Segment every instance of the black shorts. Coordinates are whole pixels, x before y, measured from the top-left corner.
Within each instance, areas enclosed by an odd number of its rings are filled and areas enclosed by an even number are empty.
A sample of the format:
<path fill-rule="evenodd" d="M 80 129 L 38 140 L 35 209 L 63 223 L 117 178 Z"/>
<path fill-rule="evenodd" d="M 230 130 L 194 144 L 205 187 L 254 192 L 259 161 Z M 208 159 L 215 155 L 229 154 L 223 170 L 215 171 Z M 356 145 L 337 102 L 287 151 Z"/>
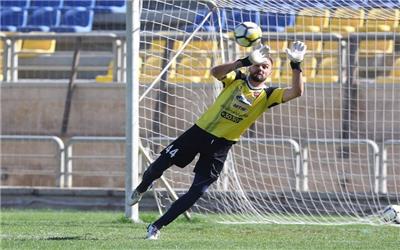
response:
<path fill-rule="evenodd" d="M 187 165 L 192 162 L 196 155 L 199 153 L 200 157 L 194 168 L 194 172 L 206 177 L 210 177 L 214 179 L 218 178 L 222 169 L 228 153 L 230 149 L 235 142 L 213 136 L 196 125 L 194 125 L 166 147 L 161 153 L 164 157 L 168 157 L 174 165 L 183 168 Z"/>

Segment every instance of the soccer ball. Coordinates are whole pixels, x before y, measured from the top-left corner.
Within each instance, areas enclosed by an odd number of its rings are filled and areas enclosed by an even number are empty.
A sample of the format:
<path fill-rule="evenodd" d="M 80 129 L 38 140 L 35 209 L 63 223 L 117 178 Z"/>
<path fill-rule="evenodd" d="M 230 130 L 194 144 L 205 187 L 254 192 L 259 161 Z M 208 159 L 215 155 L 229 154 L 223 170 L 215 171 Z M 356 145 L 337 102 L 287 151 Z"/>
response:
<path fill-rule="evenodd" d="M 387 223 L 392 222 L 397 223 L 395 224 L 400 224 L 400 206 L 398 205 L 389 205 L 384 209 L 382 213 L 382 217 L 383 221 Z"/>
<path fill-rule="evenodd" d="M 249 47 L 254 45 L 261 39 L 262 33 L 261 28 L 256 24 L 252 22 L 244 22 L 235 27 L 234 34 L 236 42 L 241 46 L 245 47 Z"/>

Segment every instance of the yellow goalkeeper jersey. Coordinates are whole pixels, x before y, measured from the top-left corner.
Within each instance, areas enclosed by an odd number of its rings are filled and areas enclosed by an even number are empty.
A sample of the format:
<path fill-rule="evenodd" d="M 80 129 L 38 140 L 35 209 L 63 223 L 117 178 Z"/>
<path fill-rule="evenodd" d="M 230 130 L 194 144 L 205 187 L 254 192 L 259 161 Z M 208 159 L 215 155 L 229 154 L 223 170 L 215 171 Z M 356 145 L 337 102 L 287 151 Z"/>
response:
<path fill-rule="evenodd" d="M 285 89 L 276 87 L 258 88 L 253 88 L 247 80 L 247 76 L 239 71 L 231 71 L 222 81 L 224 88 L 215 101 L 201 117 L 196 121 L 196 125 L 214 136 L 221 137 L 233 141 L 238 141 L 242 133 L 264 112 L 270 108 L 283 102 L 282 100 Z"/>

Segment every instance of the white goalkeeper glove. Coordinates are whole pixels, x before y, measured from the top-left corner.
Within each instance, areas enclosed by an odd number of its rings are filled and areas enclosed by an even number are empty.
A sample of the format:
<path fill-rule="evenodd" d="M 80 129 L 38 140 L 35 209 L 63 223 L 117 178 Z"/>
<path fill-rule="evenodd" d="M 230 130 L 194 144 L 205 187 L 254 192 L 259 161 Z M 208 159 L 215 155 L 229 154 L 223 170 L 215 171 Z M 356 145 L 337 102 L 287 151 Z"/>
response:
<path fill-rule="evenodd" d="M 260 64 L 264 63 L 269 59 L 270 47 L 265 45 L 260 45 L 260 46 L 252 51 L 249 56 L 246 57 L 238 60 L 242 63 L 242 66 L 250 66 L 256 64 Z"/>
<path fill-rule="evenodd" d="M 297 41 L 292 44 L 291 49 L 286 48 L 286 52 L 288 57 L 290 61 L 290 65 L 293 70 L 296 69 L 302 72 L 301 66 L 300 64 L 304 59 L 304 54 L 305 56 L 307 46 L 302 42 L 301 41 Z"/>

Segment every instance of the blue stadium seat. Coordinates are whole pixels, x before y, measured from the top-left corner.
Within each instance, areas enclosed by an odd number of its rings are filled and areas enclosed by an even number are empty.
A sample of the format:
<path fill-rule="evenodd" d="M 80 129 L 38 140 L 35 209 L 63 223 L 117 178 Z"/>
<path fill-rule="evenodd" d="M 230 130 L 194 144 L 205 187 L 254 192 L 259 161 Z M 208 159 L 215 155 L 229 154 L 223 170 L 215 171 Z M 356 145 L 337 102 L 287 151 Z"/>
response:
<path fill-rule="evenodd" d="M 93 22 L 93 11 L 85 8 L 73 8 L 75 9 L 70 9 L 66 11 L 62 14 L 61 22 L 60 25 L 56 26 L 50 28 L 50 31 L 57 32 L 88 32 L 92 30 Z"/>
<path fill-rule="evenodd" d="M 33 9 L 46 7 L 50 7 L 54 9 L 58 9 L 62 6 L 63 2 L 63 0 L 31 0 L 30 7 L 30 9 Z"/>
<path fill-rule="evenodd" d="M 126 11 L 126 1 L 124 0 L 96 0 L 95 6 L 94 9 L 95 13 L 125 13 Z"/>
<path fill-rule="evenodd" d="M 288 26 L 293 26 L 295 22 L 295 17 L 294 13 L 292 14 L 271 13 L 269 12 L 264 12 L 260 13 L 260 26 L 263 31 L 274 32 L 280 32 L 284 31 L 285 27 Z"/>
<path fill-rule="evenodd" d="M 257 11 L 253 10 L 249 10 L 233 9 L 233 10 L 226 13 L 226 25 L 224 28 L 225 31 L 233 31 L 236 26 L 237 25 L 243 22 L 250 21 L 256 23 L 256 24 L 260 24 L 260 13 Z"/>
<path fill-rule="evenodd" d="M 0 2 L 1 10 L 10 9 L 17 11 L 18 10 L 22 10 L 28 7 L 29 7 L 30 0 L 0 0 Z"/>
<path fill-rule="evenodd" d="M 204 24 L 200 31 L 214 31 L 219 30 L 220 25 L 218 22 L 218 14 L 215 9 L 212 15 Z M 197 12 L 195 18 L 194 23 L 195 24 L 186 26 L 185 29 L 188 32 L 193 32 L 201 23 L 210 11 L 207 9 L 202 9 Z M 226 14 L 224 10 L 220 8 L 221 24 L 225 24 L 226 22 Z"/>
<path fill-rule="evenodd" d="M 17 31 L 23 32 L 40 31 L 46 32 L 50 30 L 50 26 L 54 26 L 59 24 L 60 20 L 60 10 L 56 9 L 52 7 L 44 7 L 42 8 L 35 9 L 29 12 L 27 21 L 25 26 L 24 26 L 17 28 Z"/>
<path fill-rule="evenodd" d="M 93 8 L 95 5 L 95 0 L 64 0 L 63 7 L 64 8 L 68 9 L 69 8 L 82 7 L 89 8 Z"/>
<path fill-rule="evenodd" d="M 2 9 L 0 12 L 0 30 L 3 31 L 8 31 L 12 32 L 17 30 L 17 28 L 26 24 L 27 16 L 27 12 L 24 10 L 18 10 L 10 9 L 6 8 L 8 9 Z"/>

